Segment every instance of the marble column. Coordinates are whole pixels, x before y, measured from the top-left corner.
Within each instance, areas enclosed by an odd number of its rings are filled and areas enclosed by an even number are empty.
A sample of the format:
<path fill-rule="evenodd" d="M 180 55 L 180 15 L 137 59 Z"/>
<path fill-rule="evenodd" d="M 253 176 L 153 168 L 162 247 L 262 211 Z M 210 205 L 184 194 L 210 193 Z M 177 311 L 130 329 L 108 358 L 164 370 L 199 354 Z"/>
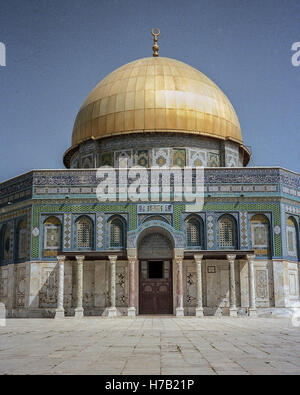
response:
<path fill-rule="evenodd" d="M 129 267 L 129 302 L 128 313 L 128 317 L 135 317 L 136 315 L 135 300 L 136 296 L 135 287 L 135 269 L 137 260 L 136 257 L 128 257 Z"/>
<path fill-rule="evenodd" d="M 196 263 L 197 275 L 197 300 L 196 313 L 196 317 L 202 317 L 204 316 L 203 309 L 202 290 L 202 263 L 203 255 L 196 254 L 198 255 L 194 255 L 194 259 Z"/>
<path fill-rule="evenodd" d="M 256 316 L 257 311 L 256 309 L 255 284 L 254 265 L 255 255 L 247 255 L 248 262 L 249 280 L 249 316 L 251 317 Z"/>
<path fill-rule="evenodd" d="M 75 316 L 77 318 L 82 318 L 83 316 L 83 266 L 84 256 L 76 256 L 76 261 L 77 259 L 76 266 L 77 264 L 76 277 L 76 297 Z"/>
<path fill-rule="evenodd" d="M 6 305 L 7 311 L 7 315 L 9 318 L 13 318 L 16 305 L 16 289 L 15 289 L 17 285 L 17 265 L 15 264 L 12 264 L 8 265 L 8 275 L 7 282 L 8 280 L 7 289 L 7 301 Z"/>
<path fill-rule="evenodd" d="M 110 262 L 111 269 L 110 271 L 111 275 L 110 282 L 110 306 L 108 309 L 108 317 L 116 317 L 117 315 L 116 302 L 116 266 L 117 256 L 113 255 L 108 257 Z"/>
<path fill-rule="evenodd" d="M 184 316 L 183 299 L 183 283 L 182 270 L 183 260 L 183 256 L 176 256 L 175 259 L 177 274 L 177 300 L 176 317 L 179 317 Z"/>
<path fill-rule="evenodd" d="M 53 318 L 64 318 L 65 314 L 64 307 L 64 266 L 65 256 L 57 256 L 58 266 L 58 271 L 57 292 L 57 307 L 55 313 L 55 317 Z"/>
<path fill-rule="evenodd" d="M 230 271 L 229 269 L 230 277 L 229 275 L 230 283 L 230 304 L 229 315 L 233 317 L 237 317 L 236 297 L 236 292 L 235 273 L 235 261 L 236 255 L 231 254 L 233 255 L 227 255 L 227 259 L 229 263 Z"/>

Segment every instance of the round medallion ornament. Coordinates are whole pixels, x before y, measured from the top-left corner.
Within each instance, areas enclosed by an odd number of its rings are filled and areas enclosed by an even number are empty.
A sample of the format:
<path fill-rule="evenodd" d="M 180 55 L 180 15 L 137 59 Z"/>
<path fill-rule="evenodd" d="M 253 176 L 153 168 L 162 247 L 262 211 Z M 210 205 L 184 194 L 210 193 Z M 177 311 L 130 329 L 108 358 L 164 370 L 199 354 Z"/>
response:
<path fill-rule="evenodd" d="M 276 225 L 274 228 L 274 232 L 277 236 L 278 235 L 281 233 L 281 229 L 279 225 Z"/>
<path fill-rule="evenodd" d="M 37 227 L 33 229 L 32 234 L 34 237 L 38 237 L 40 232 L 39 233 L 39 229 Z"/>

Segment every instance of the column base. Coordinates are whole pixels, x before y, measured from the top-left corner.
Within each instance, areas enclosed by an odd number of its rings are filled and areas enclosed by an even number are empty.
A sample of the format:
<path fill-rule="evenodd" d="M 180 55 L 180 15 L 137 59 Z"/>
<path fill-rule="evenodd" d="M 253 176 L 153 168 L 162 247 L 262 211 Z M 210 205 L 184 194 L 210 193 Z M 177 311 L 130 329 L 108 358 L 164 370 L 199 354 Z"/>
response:
<path fill-rule="evenodd" d="M 196 317 L 203 317 L 204 315 L 204 309 L 202 308 L 196 308 Z"/>
<path fill-rule="evenodd" d="M 184 309 L 182 308 L 177 307 L 176 310 L 176 317 L 183 317 L 184 315 Z"/>
<path fill-rule="evenodd" d="M 65 318 L 65 313 L 64 309 L 56 309 L 55 312 L 54 319 L 58 319 Z"/>
<path fill-rule="evenodd" d="M 107 309 L 107 314 L 108 312 L 107 317 L 110 318 L 117 317 L 117 311 L 116 307 L 112 307 Z"/>
<path fill-rule="evenodd" d="M 83 318 L 84 314 L 84 310 L 81 308 L 77 308 L 75 309 L 75 313 L 74 317 L 77 318 Z"/>
<path fill-rule="evenodd" d="M 135 316 L 136 318 L 136 308 L 134 307 L 129 307 L 128 310 L 128 315 L 127 313 L 128 317 L 134 318 Z"/>
<path fill-rule="evenodd" d="M 237 317 L 237 310 L 238 312 L 237 308 L 230 308 L 229 311 L 229 316 L 232 317 Z"/>
<path fill-rule="evenodd" d="M 257 312 L 256 308 L 249 308 L 248 312 L 248 316 L 251 317 L 255 317 L 257 316 Z"/>

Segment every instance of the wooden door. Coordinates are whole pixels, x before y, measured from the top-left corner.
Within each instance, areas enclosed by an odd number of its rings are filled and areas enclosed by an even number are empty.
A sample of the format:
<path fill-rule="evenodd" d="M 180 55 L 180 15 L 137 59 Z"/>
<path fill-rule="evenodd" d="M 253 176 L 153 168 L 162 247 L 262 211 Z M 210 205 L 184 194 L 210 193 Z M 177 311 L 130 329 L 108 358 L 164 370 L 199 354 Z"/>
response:
<path fill-rule="evenodd" d="M 140 314 L 173 314 L 172 281 L 172 265 L 170 260 L 161 261 L 155 260 L 157 261 L 140 261 L 140 293 L 139 297 L 140 303 Z"/>

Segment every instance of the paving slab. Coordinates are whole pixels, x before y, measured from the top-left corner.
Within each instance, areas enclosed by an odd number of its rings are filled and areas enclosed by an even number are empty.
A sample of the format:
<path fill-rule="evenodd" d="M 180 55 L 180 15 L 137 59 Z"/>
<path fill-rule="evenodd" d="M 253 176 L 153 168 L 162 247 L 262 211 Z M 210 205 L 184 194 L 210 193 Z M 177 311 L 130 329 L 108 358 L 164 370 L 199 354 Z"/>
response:
<path fill-rule="evenodd" d="M 285 318 L 254 318 L 206 317 L 202 318 L 190 317 L 179 318 L 167 316 L 139 316 L 135 318 L 119 317 L 110 319 L 101 317 L 88 317 L 78 320 L 67 318 L 61 320 L 41 319 L 8 319 L 5 327 L 0 327 L 0 374 L 43 374 L 52 375 L 65 374 L 132 375 L 136 374 L 205 375 L 223 375 L 227 374 L 242 375 L 265 374 L 269 375 L 280 374 L 300 374 L 300 328 L 293 327 L 290 320 Z"/>

